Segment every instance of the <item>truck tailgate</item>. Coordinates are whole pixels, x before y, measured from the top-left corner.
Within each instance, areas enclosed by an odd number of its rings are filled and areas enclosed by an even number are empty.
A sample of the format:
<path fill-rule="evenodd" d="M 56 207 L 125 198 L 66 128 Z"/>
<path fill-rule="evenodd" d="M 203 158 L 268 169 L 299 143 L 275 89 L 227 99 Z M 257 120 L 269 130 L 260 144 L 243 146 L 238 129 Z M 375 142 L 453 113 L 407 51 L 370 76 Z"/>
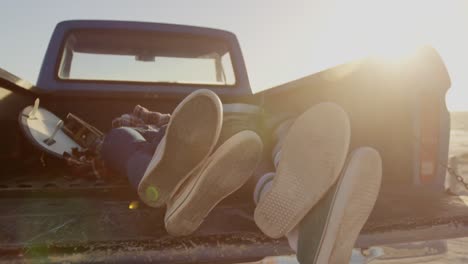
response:
<path fill-rule="evenodd" d="M 69 260 L 81 262 L 108 261 L 152 261 L 165 263 L 216 262 L 230 263 L 255 260 L 267 256 L 282 255 L 292 253 L 285 240 L 273 240 L 266 237 L 259 231 L 252 219 L 253 205 L 239 204 L 232 199 L 222 204 L 213 211 L 199 230 L 193 235 L 181 238 L 169 236 L 165 231 L 163 222 L 164 210 L 144 207 L 133 210 L 129 209 L 129 200 L 113 200 L 86 198 L 67 198 L 59 199 L 37 198 L 22 199 L 6 198 L 0 200 L 0 254 L 11 259 L 22 258 L 44 258 L 48 261 L 62 262 Z M 382 193 L 372 214 L 358 239 L 356 247 L 364 247 L 378 244 L 441 239 L 468 236 L 468 208 L 465 203 L 467 197 L 450 195 L 426 190 L 417 191 L 413 190 L 402 195 L 391 193 Z"/>

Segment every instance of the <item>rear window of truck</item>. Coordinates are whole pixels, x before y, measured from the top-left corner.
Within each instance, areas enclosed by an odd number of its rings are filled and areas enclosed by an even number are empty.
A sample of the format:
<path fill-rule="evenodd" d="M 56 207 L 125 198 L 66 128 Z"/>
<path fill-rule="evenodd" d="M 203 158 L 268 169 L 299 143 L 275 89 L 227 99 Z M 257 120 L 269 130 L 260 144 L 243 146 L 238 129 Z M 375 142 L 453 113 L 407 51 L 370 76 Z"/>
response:
<path fill-rule="evenodd" d="M 165 32 L 142 32 L 115 30 L 76 30 L 69 33 L 66 38 L 62 49 L 62 53 L 58 69 L 58 77 L 63 80 L 104 81 L 123 82 L 170 83 L 178 84 L 223 85 L 230 86 L 235 84 L 235 76 L 228 44 L 225 40 L 211 37 Z"/>

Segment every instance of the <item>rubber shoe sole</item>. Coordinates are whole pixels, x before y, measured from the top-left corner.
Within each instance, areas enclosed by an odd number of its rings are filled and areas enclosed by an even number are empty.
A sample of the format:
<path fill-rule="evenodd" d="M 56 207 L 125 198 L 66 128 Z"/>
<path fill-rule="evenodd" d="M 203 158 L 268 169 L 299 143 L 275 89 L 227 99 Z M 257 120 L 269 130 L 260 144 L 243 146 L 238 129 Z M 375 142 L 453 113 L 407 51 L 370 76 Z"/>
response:
<path fill-rule="evenodd" d="M 163 206 L 170 197 L 176 188 L 185 180 L 192 170 L 195 170 L 208 156 L 212 152 L 220 134 L 222 123 L 222 104 L 216 94 L 208 90 L 198 90 L 186 97 L 176 108 L 173 113 L 167 128 L 166 134 L 158 146 L 148 167 L 138 187 L 138 192 L 139 196 L 143 202 L 152 207 L 158 207 Z"/>
<path fill-rule="evenodd" d="M 351 257 L 353 246 L 375 203 L 380 188 L 382 171 L 380 156 L 377 151 L 371 148 L 366 147 L 358 149 L 351 154 L 343 173 L 339 180 L 326 195 L 305 217 L 300 224 L 299 229 L 299 233 L 297 257 L 300 263 L 306 264 L 313 263 L 329 263 L 340 264 L 349 263 Z"/>
<path fill-rule="evenodd" d="M 165 221 L 166 229 L 169 234 L 177 236 L 188 235 L 192 233 L 198 228 L 209 213 L 219 202 L 242 186 L 247 181 L 254 171 L 260 159 L 263 145 L 261 140 L 257 134 L 251 131 L 246 130 L 236 134 L 223 143 L 210 157 L 200 173 L 189 183 L 185 186 L 176 200 L 172 202 L 166 213 Z"/>
<path fill-rule="evenodd" d="M 350 126 L 348 116 L 338 105 L 331 103 L 321 103 L 311 108 L 298 117 L 289 130 L 285 138 L 277 171 L 277 175 L 273 181 L 271 190 L 262 196 L 253 216 L 257 225 L 267 236 L 274 238 L 280 238 L 293 229 L 307 213 L 324 195 L 337 179 L 345 161 L 349 145 L 350 135 Z"/>

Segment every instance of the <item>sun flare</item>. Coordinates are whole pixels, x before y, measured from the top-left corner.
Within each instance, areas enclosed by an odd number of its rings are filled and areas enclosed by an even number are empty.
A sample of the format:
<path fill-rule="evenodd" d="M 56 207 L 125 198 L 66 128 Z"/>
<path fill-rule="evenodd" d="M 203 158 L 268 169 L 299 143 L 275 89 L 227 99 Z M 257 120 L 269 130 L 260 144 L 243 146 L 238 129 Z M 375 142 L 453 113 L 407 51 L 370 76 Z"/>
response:
<path fill-rule="evenodd" d="M 362 0 L 352 1 L 336 0 L 333 5 L 317 40 L 317 49 L 321 51 L 316 54 L 316 64 L 320 64 L 323 69 L 365 57 L 375 55 L 387 59 L 395 61 L 414 51 L 418 46 L 429 45 L 435 48 L 443 59 L 452 79 L 452 88 L 447 95 L 447 104 L 451 110 L 468 108 L 467 100 L 468 96 L 468 80 L 464 79 L 466 69 L 465 65 L 468 58 L 468 53 L 464 52 L 468 44 L 465 26 L 468 22 L 466 18 L 468 13 L 468 2 L 456 0 L 448 1 L 427 1 L 419 0 L 405 1 L 401 0 L 385 1 Z"/>

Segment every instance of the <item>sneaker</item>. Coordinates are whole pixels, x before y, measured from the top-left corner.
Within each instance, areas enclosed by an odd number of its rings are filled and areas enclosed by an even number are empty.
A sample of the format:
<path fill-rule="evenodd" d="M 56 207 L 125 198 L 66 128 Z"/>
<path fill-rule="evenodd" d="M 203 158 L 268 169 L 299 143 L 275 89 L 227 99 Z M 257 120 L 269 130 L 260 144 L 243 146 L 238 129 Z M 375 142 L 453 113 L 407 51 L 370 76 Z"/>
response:
<path fill-rule="evenodd" d="M 268 192 L 271 188 L 274 177 L 275 179 L 276 173 L 274 172 L 269 172 L 260 177 L 261 178 L 257 181 L 253 196 L 253 199 L 256 206 L 259 202 L 261 198 L 264 193 Z"/>
<path fill-rule="evenodd" d="M 188 180 L 169 203 L 165 218 L 166 229 L 169 234 L 177 236 L 188 235 L 192 233 L 198 228 L 209 213 L 219 202 L 242 186 L 249 178 L 253 173 L 260 159 L 263 145 L 261 139 L 256 133 L 246 130 L 236 134 L 224 142 L 209 158 L 198 174 Z"/>
<path fill-rule="evenodd" d="M 277 174 L 272 183 L 271 189 L 262 196 L 255 210 L 254 219 L 259 228 L 267 235 L 273 238 L 280 238 L 293 229 L 316 203 L 324 196 L 326 192 L 337 180 L 345 160 L 348 151 L 350 136 L 350 126 L 348 116 L 338 105 L 331 103 L 321 103 L 309 109 L 297 118 L 287 134 L 281 152 L 281 158 L 278 165 Z"/>
<path fill-rule="evenodd" d="M 326 195 L 305 217 L 301 222 L 299 226 L 299 232 L 297 258 L 300 263 L 334 263 L 338 264 L 349 263 L 351 257 L 353 246 L 375 203 L 380 188 L 382 171 L 380 154 L 375 150 L 368 147 L 358 149 L 352 153 L 342 175 L 337 183 L 330 189 Z"/>
<path fill-rule="evenodd" d="M 222 121 L 222 105 L 220 100 L 215 93 L 208 90 L 197 90 L 188 96 L 178 105 L 174 111 L 167 127 L 166 134 L 157 148 L 150 162 L 138 187 L 138 192 L 139 196 L 143 202 L 152 207 L 158 207 L 163 206 L 176 188 L 185 180 L 192 170 L 196 169 L 208 156 L 212 152 L 220 134 Z"/>
<path fill-rule="evenodd" d="M 253 199 L 256 206 L 263 195 L 271 189 L 272 184 L 273 180 L 276 175 L 276 173 L 274 172 L 271 172 L 264 174 L 257 182 L 254 192 L 254 196 Z M 294 252 L 297 252 L 298 230 L 297 226 L 285 235 L 291 248 Z"/>

